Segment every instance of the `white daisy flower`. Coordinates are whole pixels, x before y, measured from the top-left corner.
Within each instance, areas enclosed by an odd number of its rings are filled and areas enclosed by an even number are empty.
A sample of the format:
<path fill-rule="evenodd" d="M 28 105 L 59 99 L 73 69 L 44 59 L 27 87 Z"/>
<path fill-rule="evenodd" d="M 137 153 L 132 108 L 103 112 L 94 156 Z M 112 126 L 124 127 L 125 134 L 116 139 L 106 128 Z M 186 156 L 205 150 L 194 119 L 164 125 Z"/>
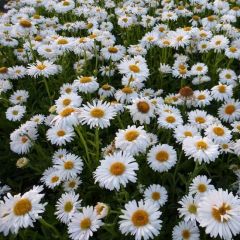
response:
<path fill-rule="evenodd" d="M 54 188 L 57 186 L 59 186 L 62 180 L 62 179 L 61 175 L 59 171 L 52 167 L 51 167 L 47 169 L 43 172 L 43 175 L 41 179 L 41 182 L 49 188 L 53 189 Z"/>
<path fill-rule="evenodd" d="M 68 192 L 70 193 L 65 193 L 61 195 L 60 200 L 59 198 L 56 204 L 56 209 L 55 214 L 59 220 L 63 223 L 68 224 L 74 214 L 75 213 L 80 209 L 81 205 L 81 200 L 79 200 L 79 195 L 74 193 L 75 192 Z"/>
<path fill-rule="evenodd" d="M 37 62 L 33 64 L 29 64 L 27 72 L 28 74 L 29 75 L 35 78 L 39 77 L 40 76 L 48 77 L 52 75 L 54 75 L 60 72 L 61 70 L 61 66 L 59 65 L 57 65 L 47 60 L 40 62 L 42 61 L 37 60 Z"/>
<path fill-rule="evenodd" d="M 124 55 L 126 50 L 125 47 L 124 47 L 120 45 L 113 45 L 115 46 L 111 46 L 105 47 L 101 49 L 101 53 L 104 58 L 104 59 L 109 60 L 111 59 L 113 61 L 118 61 L 123 58 Z"/>
<path fill-rule="evenodd" d="M 173 240 L 200 240 L 200 233 L 198 228 L 197 225 L 191 222 L 187 222 L 183 221 L 181 222 L 173 228 L 172 237 Z"/>
<path fill-rule="evenodd" d="M 205 129 L 205 135 L 209 138 L 214 142 L 218 144 L 222 144 L 227 143 L 231 140 L 232 134 L 231 136 L 231 131 L 226 127 L 221 124 L 214 124 Z"/>
<path fill-rule="evenodd" d="M 132 117 L 133 121 L 134 122 L 139 121 L 141 125 L 142 124 L 144 123 L 148 124 L 150 123 L 150 119 L 154 117 L 154 106 L 148 98 L 144 97 L 140 98 L 136 98 L 132 101 L 132 105 L 126 107 L 129 109 L 131 117 Z"/>
<path fill-rule="evenodd" d="M 230 99 L 222 105 L 218 110 L 218 114 L 220 118 L 221 119 L 226 122 L 230 122 L 230 123 L 236 120 L 239 120 L 240 118 L 240 102 L 238 100 Z"/>
<path fill-rule="evenodd" d="M 100 96 L 101 97 L 111 97 L 113 96 L 115 92 L 115 88 L 112 86 L 108 84 L 105 84 L 103 85 L 99 88 L 98 93 Z"/>
<path fill-rule="evenodd" d="M 148 200 L 152 201 L 152 203 L 156 204 L 160 207 L 162 207 L 167 201 L 168 197 L 167 190 L 162 186 L 157 184 L 153 184 L 146 188 L 144 192 L 144 197 L 145 201 Z"/>
<path fill-rule="evenodd" d="M 68 192 L 73 191 L 75 191 L 79 186 L 82 182 L 79 177 L 75 177 L 77 178 L 71 178 L 68 180 L 64 181 L 63 186 L 64 191 Z"/>
<path fill-rule="evenodd" d="M 123 215 L 119 215 L 122 220 L 120 220 L 119 224 L 120 224 L 119 228 L 121 232 L 125 235 L 129 234 L 134 235 L 135 239 L 136 240 L 141 240 L 143 237 L 145 240 L 149 239 L 153 239 L 154 237 L 159 235 L 162 225 L 161 226 L 162 220 L 160 220 L 161 213 L 158 209 L 158 206 L 150 201 L 145 201 L 144 203 L 141 199 L 141 201 L 137 202 L 135 200 L 125 204 L 125 208 L 126 209 L 122 210 Z"/>
<path fill-rule="evenodd" d="M 155 171 L 159 172 L 163 172 L 167 171 L 175 165 L 177 160 L 177 154 L 173 147 L 167 144 L 158 144 L 160 145 L 153 146 L 150 150 L 147 155 L 147 161 L 150 167 Z"/>
<path fill-rule="evenodd" d="M 79 174 L 82 172 L 83 162 L 81 158 L 73 154 L 69 153 L 67 153 L 63 159 L 56 159 L 53 166 L 57 171 L 58 169 L 63 180 L 68 180 L 71 178 L 75 178 Z"/>
<path fill-rule="evenodd" d="M 176 113 L 167 112 L 163 112 L 158 119 L 159 128 L 160 127 L 162 127 L 168 129 L 173 129 L 177 127 L 178 125 L 182 125 L 183 121 L 181 115 Z"/>
<path fill-rule="evenodd" d="M 206 233 L 215 238 L 218 236 L 223 239 L 230 239 L 240 233 L 240 199 L 227 191 L 223 191 L 221 188 L 217 190 L 212 190 L 207 193 L 200 202 L 198 211 L 199 215 L 198 221 L 201 227 L 204 227 Z"/>
<path fill-rule="evenodd" d="M 97 214 L 93 207 L 86 206 L 88 207 L 82 207 L 82 212 L 77 212 L 72 216 L 71 221 L 68 225 L 68 232 L 71 239 L 76 240 L 88 240 L 93 234 L 93 233 L 97 231 L 97 229 L 103 225 L 102 221 L 99 219 Z"/>
<path fill-rule="evenodd" d="M 146 132 L 143 128 L 142 126 L 137 127 L 135 125 L 131 126 L 128 126 L 127 129 L 124 130 L 120 129 L 119 130 L 116 134 L 115 141 L 115 147 L 128 152 L 131 154 L 135 155 L 139 153 L 144 153 L 149 145 L 150 144 L 150 140 L 149 137 Z"/>
<path fill-rule="evenodd" d="M 188 119 L 189 123 L 201 130 L 202 129 L 203 129 L 210 125 L 212 122 L 213 121 L 212 116 L 209 115 L 206 111 L 200 110 L 194 110 L 188 113 Z"/>
<path fill-rule="evenodd" d="M 10 107 L 8 108 L 6 112 L 6 118 L 10 121 L 20 121 L 23 117 L 26 111 L 26 107 L 21 105 L 14 105 L 16 106 Z"/>
<path fill-rule="evenodd" d="M 213 185 L 209 183 L 211 183 L 211 179 L 209 179 L 205 176 L 203 175 L 199 175 L 193 179 L 192 182 L 189 187 L 189 193 L 193 195 L 194 194 L 198 195 L 202 197 L 203 196 L 210 190 L 211 190 L 215 189 Z"/>
<path fill-rule="evenodd" d="M 217 157 L 218 159 L 219 153 L 218 149 L 219 147 L 218 145 L 213 143 L 210 138 L 205 137 L 203 138 L 199 136 L 195 136 L 191 137 L 187 137 L 187 138 L 183 140 L 183 146 L 182 144 L 183 152 L 184 150 L 186 156 L 194 158 L 194 161 L 198 161 L 201 165 L 202 162 L 210 163 L 208 162 L 215 161 Z"/>
<path fill-rule="evenodd" d="M 125 152 L 116 152 L 111 155 L 106 155 L 104 159 L 100 162 L 100 164 L 94 173 L 95 182 L 99 182 L 100 186 L 110 190 L 115 190 L 113 189 L 119 190 L 121 185 L 125 187 L 128 182 L 136 182 L 137 178 L 136 177 L 136 170 L 138 170 L 138 165 L 136 161 L 129 153 Z"/>
<path fill-rule="evenodd" d="M 55 144 L 59 146 L 66 145 L 66 143 L 68 143 L 72 141 L 75 135 L 74 129 L 71 127 L 66 126 L 62 127 L 57 125 L 58 126 L 54 126 L 49 129 L 48 130 L 46 133 L 47 139 L 53 144 Z"/>
<path fill-rule="evenodd" d="M 147 78 L 149 74 L 149 70 L 147 66 L 146 61 L 142 56 L 139 55 L 129 60 L 126 59 L 121 61 L 121 62 L 118 66 L 119 72 L 122 74 L 130 75 L 130 76 L 139 78 L 140 79 L 145 79 Z"/>
<path fill-rule="evenodd" d="M 88 93 L 92 93 L 96 91 L 99 87 L 99 83 L 98 83 L 96 78 L 92 76 L 82 76 L 78 77 L 75 81 L 74 79 L 74 86 L 76 86 L 78 88 L 79 92 Z"/>
<path fill-rule="evenodd" d="M 75 93 L 72 92 L 68 94 L 64 94 L 59 97 L 55 102 L 57 109 L 57 111 L 61 111 L 63 108 L 68 107 L 76 107 L 76 108 L 80 106 L 82 102 L 82 98 Z"/>
<path fill-rule="evenodd" d="M 185 125 L 181 125 L 177 126 L 174 130 L 174 137 L 176 138 L 177 142 L 182 143 L 185 138 L 190 137 L 196 136 L 200 136 L 200 134 L 197 128 L 197 127 L 190 125 L 192 124 L 187 124 Z"/>
<path fill-rule="evenodd" d="M 110 126 L 110 120 L 114 118 L 116 114 L 116 110 L 112 107 L 110 103 L 106 102 L 98 101 L 94 100 L 91 105 L 89 102 L 80 109 L 81 113 L 79 116 L 79 120 L 82 124 L 86 124 L 90 126 L 90 128 L 97 127 L 102 128 L 106 128 Z"/>
<path fill-rule="evenodd" d="M 125 86 L 124 88 L 117 90 L 115 94 L 114 95 L 114 96 L 118 102 L 123 103 L 131 103 L 133 99 L 137 98 L 138 96 L 137 92 L 131 87 Z"/>
<path fill-rule="evenodd" d="M 55 124 L 57 127 L 57 125 L 62 127 L 69 126 L 76 126 L 79 122 L 78 117 L 79 113 L 79 109 L 72 107 L 69 106 L 62 109 L 57 112 L 58 114 L 58 115 L 54 117 L 51 123 Z"/>
<path fill-rule="evenodd" d="M 181 208 L 178 208 L 179 213 L 181 218 L 183 217 L 185 222 L 194 222 L 197 220 L 198 216 L 199 198 L 195 197 L 193 197 L 190 195 L 186 196 L 184 196 L 179 203 L 181 206 Z"/>
<path fill-rule="evenodd" d="M 232 97 L 233 93 L 233 89 L 232 85 L 228 85 L 222 84 L 221 83 L 217 85 L 213 87 L 212 86 L 211 93 L 212 96 L 215 100 L 220 101 L 227 101 Z"/>
<path fill-rule="evenodd" d="M 5 236 L 9 234 L 9 232 L 16 234 L 18 233 L 19 229 L 23 228 L 32 227 L 34 222 L 38 219 L 41 218 L 41 214 L 45 211 L 45 207 L 46 203 L 41 203 L 41 201 L 44 196 L 44 194 L 39 193 L 43 191 L 43 186 L 33 186 L 33 188 L 27 192 L 22 195 L 20 194 L 12 196 L 9 192 L 0 203 L 0 230 Z"/>

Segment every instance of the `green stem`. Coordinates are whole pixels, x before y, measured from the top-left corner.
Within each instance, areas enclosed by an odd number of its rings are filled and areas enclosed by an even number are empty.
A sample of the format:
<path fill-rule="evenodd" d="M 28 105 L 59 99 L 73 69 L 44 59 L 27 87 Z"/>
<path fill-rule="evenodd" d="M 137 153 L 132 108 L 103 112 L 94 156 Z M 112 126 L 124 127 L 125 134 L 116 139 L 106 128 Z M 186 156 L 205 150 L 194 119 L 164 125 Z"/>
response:
<path fill-rule="evenodd" d="M 99 139 L 99 127 L 96 127 L 95 130 L 95 136 L 96 150 L 96 158 L 98 162 L 99 160 L 99 148 L 100 144 Z"/>
<path fill-rule="evenodd" d="M 27 40 L 28 40 L 30 46 L 30 50 L 32 55 L 32 57 L 35 63 L 36 61 L 36 59 L 33 48 L 31 41 L 30 36 L 27 36 Z"/>
<path fill-rule="evenodd" d="M 60 235 L 58 231 L 57 231 L 55 227 L 47 222 L 42 218 L 43 219 L 39 219 L 39 221 L 43 226 L 48 228 L 52 230 L 55 235 L 55 237 L 59 238 L 60 240 Z"/>
<path fill-rule="evenodd" d="M 87 144 L 82 134 L 81 130 L 77 127 L 75 129 L 76 131 L 79 136 L 79 138 L 81 142 L 82 143 L 85 150 L 85 151 L 87 158 L 88 164 L 90 161 L 90 160 L 88 148 Z"/>
<path fill-rule="evenodd" d="M 49 88 L 48 83 L 46 78 L 44 76 L 43 81 L 45 86 L 48 96 L 51 106 L 52 104 L 52 100 Z"/>

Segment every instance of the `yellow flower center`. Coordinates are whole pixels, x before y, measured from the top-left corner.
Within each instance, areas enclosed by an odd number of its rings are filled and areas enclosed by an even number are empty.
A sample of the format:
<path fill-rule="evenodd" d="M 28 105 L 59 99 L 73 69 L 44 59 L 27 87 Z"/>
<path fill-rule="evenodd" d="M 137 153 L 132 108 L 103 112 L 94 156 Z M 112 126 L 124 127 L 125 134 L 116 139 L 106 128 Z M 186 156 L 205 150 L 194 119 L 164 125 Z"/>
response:
<path fill-rule="evenodd" d="M 204 95 L 200 95 L 196 98 L 198 98 L 198 100 L 205 100 L 206 98 L 206 96 Z"/>
<path fill-rule="evenodd" d="M 224 85 L 219 85 L 218 87 L 218 91 L 221 93 L 225 93 L 226 91 L 226 86 Z"/>
<path fill-rule="evenodd" d="M 189 231 L 190 230 L 184 229 L 182 232 L 182 237 L 184 240 L 188 240 L 190 238 L 191 234 Z"/>
<path fill-rule="evenodd" d="M 170 45 L 170 41 L 166 40 L 164 40 L 163 43 L 163 45 L 168 46 Z"/>
<path fill-rule="evenodd" d="M 217 46 L 221 44 L 223 42 L 221 40 L 217 40 L 215 43 Z"/>
<path fill-rule="evenodd" d="M 132 141 L 136 140 L 139 135 L 139 132 L 136 130 L 128 130 L 125 134 L 125 139 L 128 141 Z"/>
<path fill-rule="evenodd" d="M 188 131 L 185 131 L 184 134 L 185 137 L 192 137 L 193 135 L 192 136 L 192 132 Z"/>
<path fill-rule="evenodd" d="M 90 112 L 91 116 L 95 118 L 101 118 L 105 115 L 105 111 L 103 109 L 97 107 L 93 108 Z"/>
<path fill-rule="evenodd" d="M 56 183 L 59 179 L 59 177 L 57 176 L 53 176 L 51 179 L 52 184 L 53 183 Z"/>
<path fill-rule="evenodd" d="M 140 68 L 136 65 L 134 64 L 130 64 L 132 65 L 129 65 L 130 72 L 131 71 L 135 73 L 139 73 L 140 72 Z"/>
<path fill-rule="evenodd" d="M 15 110 L 11 113 L 16 116 L 16 114 L 17 116 L 19 112 L 16 110 Z"/>
<path fill-rule="evenodd" d="M 201 18 L 199 16 L 195 15 L 193 15 L 192 18 L 193 20 L 197 21 Z"/>
<path fill-rule="evenodd" d="M 158 160 L 160 162 L 164 162 L 168 160 L 169 159 L 169 155 L 167 151 L 162 150 L 160 151 L 156 154 L 156 160 Z"/>
<path fill-rule="evenodd" d="M 228 149 L 229 148 L 228 144 L 222 144 L 222 148 L 224 149 Z"/>
<path fill-rule="evenodd" d="M 122 87 L 122 92 L 126 94 L 131 94 L 133 92 L 132 88 L 128 87 L 124 87 L 123 89 Z"/>
<path fill-rule="evenodd" d="M 40 36 L 38 35 L 33 39 L 36 41 L 42 41 L 44 39 Z"/>
<path fill-rule="evenodd" d="M 0 67 L 0 73 L 3 74 L 4 74 L 8 72 L 8 68 L 6 67 Z"/>
<path fill-rule="evenodd" d="M 161 197 L 159 192 L 153 192 L 152 195 L 152 199 L 155 201 L 159 200 L 160 198 Z"/>
<path fill-rule="evenodd" d="M 72 181 L 68 183 L 68 185 L 70 188 L 74 188 L 76 186 L 76 182 L 74 181 Z"/>
<path fill-rule="evenodd" d="M 196 117 L 195 120 L 197 123 L 202 124 L 206 122 L 205 118 L 201 117 Z"/>
<path fill-rule="evenodd" d="M 108 50 L 110 53 L 117 53 L 118 51 L 119 50 L 115 47 L 109 47 Z"/>
<path fill-rule="evenodd" d="M 31 211 L 32 207 L 31 201 L 30 200 L 26 198 L 23 198 L 16 202 L 16 203 L 13 209 L 14 214 L 17 216 L 22 216 L 26 214 Z"/>
<path fill-rule="evenodd" d="M 37 69 L 42 71 L 43 70 L 46 68 L 46 64 L 45 66 L 42 62 L 40 65 L 39 63 L 36 67 Z"/>
<path fill-rule="evenodd" d="M 64 164 L 64 168 L 68 170 L 69 170 L 73 169 L 74 165 L 75 164 L 71 161 L 66 161 Z"/>
<path fill-rule="evenodd" d="M 62 103 L 63 103 L 64 106 L 68 106 L 71 102 L 71 99 L 64 99 Z"/>
<path fill-rule="evenodd" d="M 203 193 L 204 192 L 208 189 L 207 188 L 205 184 L 201 183 L 202 184 L 199 184 L 197 188 L 199 192 Z"/>
<path fill-rule="evenodd" d="M 165 30 L 165 28 L 163 27 L 159 27 L 159 31 L 162 32 L 166 31 Z"/>
<path fill-rule="evenodd" d="M 225 215 L 226 215 L 229 210 L 231 210 L 231 208 L 228 204 L 224 203 L 223 203 L 221 207 L 217 208 L 218 207 L 213 207 L 212 210 L 212 215 L 214 219 L 218 222 L 224 222 L 228 220 L 221 218 Z"/>
<path fill-rule="evenodd" d="M 83 218 L 85 219 L 81 220 L 80 225 L 81 229 L 85 230 L 90 228 L 91 224 L 91 222 L 90 218 Z"/>
<path fill-rule="evenodd" d="M 206 150 L 208 148 L 208 144 L 202 140 L 201 140 L 197 142 L 196 145 L 197 149 L 200 150 Z"/>
<path fill-rule="evenodd" d="M 64 1 L 63 4 L 63 6 L 69 6 L 71 4 L 67 1 Z"/>
<path fill-rule="evenodd" d="M 19 101 L 23 100 L 22 99 L 22 96 L 18 96 L 16 99 Z"/>
<path fill-rule="evenodd" d="M 120 162 L 116 162 L 112 164 L 110 168 L 110 170 L 111 174 L 117 176 L 122 175 L 125 171 L 126 168 L 124 164 Z"/>
<path fill-rule="evenodd" d="M 233 76 L 229 73 L 228 73 L 224 76 L 228 79 L 231 79 L 232 77 Z"/>
<path fill-rule="evenodd" d="M 197 206 L 194 204 L 190 204 L 188 207 L 188 211 L 192 214 L 196 214 L 197 212 Z"/>
<path fill-rule="evenodd" d="M 154 40 L 154 37 L 150 36 L 146 38 L 148 39 L 147 40 L 150 42 Z"/>
<path fill-rule="evenodd" d="M 91 39 L 94 39 L 98 36 L 95 34 L 90 34 L 88 37 Z"/>
<path fill-rule="evenodd" d="M 83 77 L 82 77 L 78 80 L 80 80 L 80 83 L 87 83 L 92 82 L 92 78 L 87 76 Z"/>
<path fill-rule="evenodd" d="M 179 42 L 183 40 L 183 36 L 178 36 L 176 40 Z"/>
<path fill-rule="evenodd" d="M 64 136 L 66 134 L 64 130 L 59 130 L 58 132 L 57 130 L 57 135 L 60 137 Z"/>
<path fill-rule="evenodd" d="M 24 143 L 26 143 L 28 140 L 28 138 L 24 136 L 21 138 L 21 142 Z"/>
<path fill-rule="evenodd" d="M 226 106 L 225 109 L 225 113 L 229 115 L 233 114 L 235 111 L 235 106 L 231 104 L 231 105 Z"/>
<path fill-rule="evenodd" d="M 150 107 L 148 103 L 143 101 L 141 101 L 137 103 L 137 107 L 140 112 L 143 113 L 147 113 L 149 111 Z"/>
<path fill-rule="evenodd" d="M 25 28 L 30 28 L 32 25 L 33 24 L 29 21 L 25 19 L 21 19 L 19 22 L 20 25 Z"/>
<path fill-rule="evenodd" d="M 212 22 L 216 19 L 215 16 L 212 15 L 207 17 L 208 19 L 208 21 Z"/>
<path fill-rule="evenodd" d="M 166 122 L 170 123 L 174 123 L 176 120 L 174 116 L 167 116 L 165 120 L 166 120 Z"/>
<path fill-rule="evenodd" d="M 88 23 L 87 25 L 87 29 L 91 29 L 93 27 L 93 23 Z"/>
<path fill-rule="evenodd" d="M 73 203 L 71 201 L 67 201 L 64 206 L 64 211 L 69 213 L 70 212 L 72 211 L 73 207 Z"/>
<path fill-rule="evenodd" d="M 86 37 L 82 37 L 80 38 L 79 39 L 79 43 L 86 43 L 87 42 L 87 38 Z"/>
<path fill-rule="evenodd" d="M 68 117 L 66 116 L 72 115 L 70 114 L 76 111 L 72 108 L 68 107 L 66 108 L 65 109 L 61 111 L 60 115 L 63 117 Z"/>
<path fill-rule="evenodd" d="M 149 214 L 144 210 L 138 210 L 134 212 L 131 219 L 134 225 L 134 226 L 139 227 L 141 227 L 147 225 L 149 222 Z"/>
<path fill-rule="evenodd" d="M 237 48 L 235 47 L 230 47 L 229 50 L 230 52 L 235 53 L 237 50 Z"/>
<path fill-rule="evenodd" d="M 107 84 L 104 84 L 102 87 L 103 90 L 108 91 L 111 89 L 111 86 Z"/>
<path fill-rule="evenodd" d="M 62 39 L 64 38 L 60 39 L 56 42 L 59 43 L 57 44 L 64 45 L 68 43 L 68 40 L 66 39 Z"/>
<path fill-rule="evenodd" d="M 201 66 L 199 66 L 195 69 L 198 71 L 202 71 L 203 69 L 203 67 Z"/>
<path fill-rule="evenodd" d="M 219 127 L 215 127 L 214 126 L 213 131 L 217 136 L 223 136 L 225 132 L 223 128 Z"/>

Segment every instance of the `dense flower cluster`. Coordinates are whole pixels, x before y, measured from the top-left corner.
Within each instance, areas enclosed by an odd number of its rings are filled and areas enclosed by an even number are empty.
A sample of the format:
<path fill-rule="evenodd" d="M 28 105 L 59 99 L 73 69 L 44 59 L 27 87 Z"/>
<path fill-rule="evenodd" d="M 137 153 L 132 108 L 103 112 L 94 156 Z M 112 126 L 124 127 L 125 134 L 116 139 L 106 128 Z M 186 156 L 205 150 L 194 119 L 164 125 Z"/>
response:
<path fill-rule="evenodd" d="M 1 139 L 0 200 L 0 236 L 8 237 L 17 233 L 20 239 L 26 239 L 32 226 L 43 239 L 50 238 L 81 240 L 96 239 L 133 239 L 137 240 L 160 239 L 187 240 L 214 239 L 238 239 L 240 235 L 240 108 L 239 89 L 240 73 L 239 69 L 240 53 L 240 0 L 192 0 L 188 1 L 158 0 L 20 0 L 9 2 L 5 7 L 7 11 L 0 15 L 0 99 L 2 124 L 0 124 Z M 50 229 L 52 235 L 46 235 Z"/>

